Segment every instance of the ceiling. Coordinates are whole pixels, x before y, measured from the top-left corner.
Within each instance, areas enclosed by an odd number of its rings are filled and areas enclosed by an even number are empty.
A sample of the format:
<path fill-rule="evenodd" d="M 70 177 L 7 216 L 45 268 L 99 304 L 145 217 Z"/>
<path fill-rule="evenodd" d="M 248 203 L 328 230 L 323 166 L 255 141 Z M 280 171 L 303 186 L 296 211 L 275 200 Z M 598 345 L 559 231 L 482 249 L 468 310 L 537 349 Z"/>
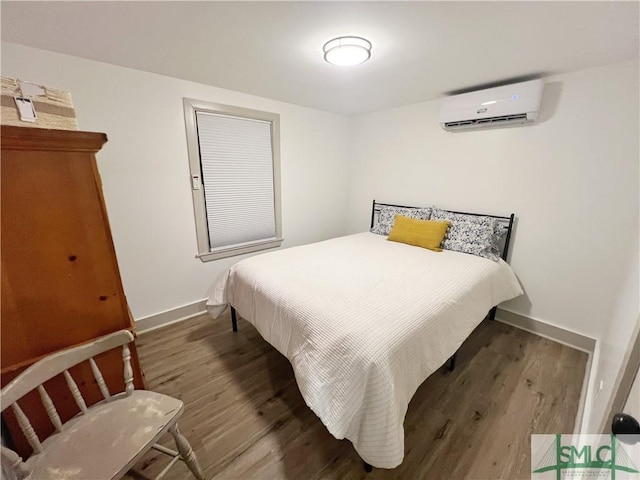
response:
<path fill-rule="evenodd" d="M 351 115 L 431 100 L 455 92 L 639 58 L 639 2 L 400 2 L 340 2 L 320 1 L 290 2 L 189 2 L 185 1 L 117 2 L 13 2 L 1 1 L 1 38 L 6 41 L 193 81 L 332 112 Z M 321 56 L 324 42 L 347 33 L 365 37 L 373 43 L 372 59 L 364 64 L 351 68 L 328 65 Z"/>

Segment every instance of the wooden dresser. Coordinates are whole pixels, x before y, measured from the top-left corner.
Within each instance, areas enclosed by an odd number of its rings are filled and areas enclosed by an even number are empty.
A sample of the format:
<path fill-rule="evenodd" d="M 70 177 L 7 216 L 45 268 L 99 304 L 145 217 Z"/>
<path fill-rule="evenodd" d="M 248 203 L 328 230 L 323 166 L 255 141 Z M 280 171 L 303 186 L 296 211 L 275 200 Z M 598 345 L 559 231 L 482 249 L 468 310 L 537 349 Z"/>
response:
<path fill-rule="evenodd" d="M 107 140 L 106 134 L 6 126 L 2 126 L 0 167 L 1 199 L 1 380 L 3 386 L 27 367 L 42 357 L 65 348 L 84 343 L 103 335 L 122 329 L 135 330 L 123 290 L 103 197 L 95 156 Z M 99 356 L 98 363 L 112 392 L 122 391 L 122 360 L 119 350 Z M 45 385 L 61 415 L 68 418 L 79 411 L 63 379 L 59 378 Z M 53 429 L 37 394 L 33 392 L 19 403 L 22 408 L 31 412 L 30 417 L 38 434 L 45 438 Z M 89 367 L 70 370 L 90 404 L 102 398 Z M 16 448 L 23 456 L 30 450 L 10 415 L 3 417 Z M 132 354 L 136 387 L 143 388 L 143 377 L 134 347 Z"/>

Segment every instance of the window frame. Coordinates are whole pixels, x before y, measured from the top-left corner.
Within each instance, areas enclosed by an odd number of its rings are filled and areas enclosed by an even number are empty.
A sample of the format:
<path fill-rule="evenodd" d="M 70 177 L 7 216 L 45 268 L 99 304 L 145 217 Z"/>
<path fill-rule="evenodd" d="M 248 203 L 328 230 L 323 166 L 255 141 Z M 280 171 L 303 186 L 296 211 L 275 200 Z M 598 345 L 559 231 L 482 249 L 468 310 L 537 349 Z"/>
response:
<path fill-rule="evenodd" d="M 282 236 L 281 208 L 280 161 L 280 115 L 275 113 L 261 111 L 187 98 L 183 98 L 185 122 L 190 173 L 191 179 L 190 184 L 194 209 L 194 213 L 198 250 L 197 256 L 201 261 L 205 262 L 279 247 L 284 240 Z M 203 112 L 270 122 L 271 128 L 271 136 L 275 225 L 277 238 L 269 240 L 259 240 L 251 243 L 235 246 L 221 247 L 211 251 L 206 209 L 204 184 L 202 180 L 202 173 L 196 115 L 198 111 Z"/>

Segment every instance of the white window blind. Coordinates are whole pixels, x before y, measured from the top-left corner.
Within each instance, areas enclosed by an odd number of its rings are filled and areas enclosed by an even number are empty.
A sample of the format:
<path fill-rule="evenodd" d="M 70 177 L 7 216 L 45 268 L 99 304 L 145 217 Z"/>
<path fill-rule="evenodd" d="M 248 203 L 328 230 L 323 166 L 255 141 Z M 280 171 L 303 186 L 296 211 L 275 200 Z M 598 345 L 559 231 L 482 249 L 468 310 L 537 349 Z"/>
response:
<path fill-rule="evenodd" d="M 210 251 L 276 240 L 276 215 L 274 203 L 274 171 L 271 122 L 262 120 L 196 111 L 197 130 Z"/>

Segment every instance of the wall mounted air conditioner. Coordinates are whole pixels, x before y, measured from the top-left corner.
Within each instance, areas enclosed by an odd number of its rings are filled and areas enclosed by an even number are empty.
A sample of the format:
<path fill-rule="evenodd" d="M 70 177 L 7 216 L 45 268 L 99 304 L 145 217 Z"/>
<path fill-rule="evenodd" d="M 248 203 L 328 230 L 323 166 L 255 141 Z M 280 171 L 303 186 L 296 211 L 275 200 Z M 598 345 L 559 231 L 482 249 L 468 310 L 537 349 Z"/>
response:
<path fill-rule="evenodd" d="M 534 80 L 447 97 L 442 100 L 440 112 L 440 126 L 447 131 L 455 131 L 468 129 L 501 127 L 534 122 L 538 116 L 544 84 L 542 80 Z"/>

